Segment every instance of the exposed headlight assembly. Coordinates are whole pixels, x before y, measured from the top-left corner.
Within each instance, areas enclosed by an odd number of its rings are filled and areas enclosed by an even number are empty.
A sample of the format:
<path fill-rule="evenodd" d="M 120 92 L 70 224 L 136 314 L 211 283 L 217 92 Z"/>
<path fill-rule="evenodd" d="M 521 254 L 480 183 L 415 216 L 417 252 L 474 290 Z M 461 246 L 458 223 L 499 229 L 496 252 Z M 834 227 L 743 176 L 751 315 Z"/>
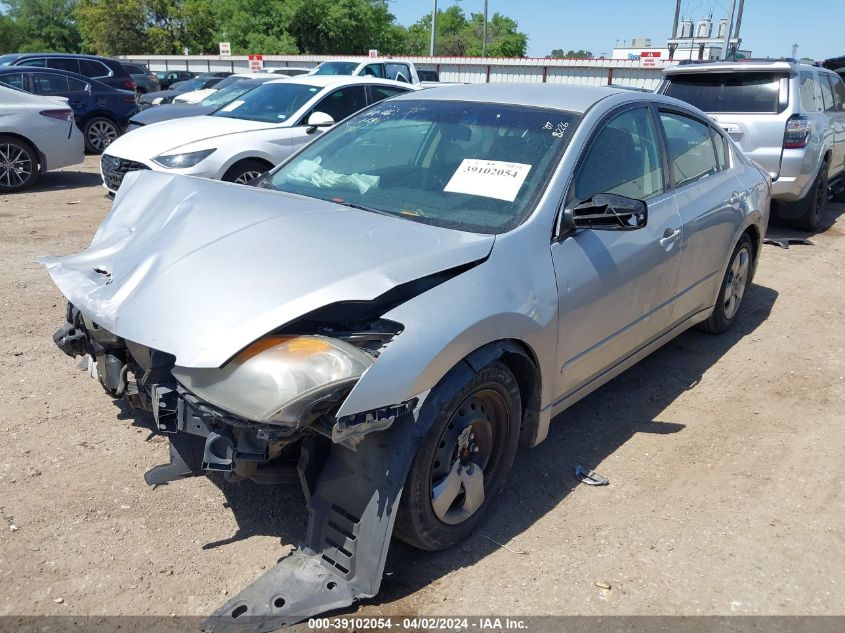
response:
<path fill-rule="evenodd" d="M 319 401 L 351 387 L 374 361 L 367 353 L 343 341 L 321 336 L 304 335 L 300 336 L 270 336 L 256 342 L 235 357 L 222 368 L 194 368 L 174 367 L 172 374 L 182 385 L 196 396 L 214 406 L 246 419 L 260 422 L 281 424 L 287 426 L 297 424 L 302 413 Z"/>
<path fill-rule="evenodd" d="M 178 154 L 162 155 L 157 156 L 152 159 L 155 163 L 163 167 L 172 169 L 193 167 L 213 153 L 217 149 L 210 149 Z"/>

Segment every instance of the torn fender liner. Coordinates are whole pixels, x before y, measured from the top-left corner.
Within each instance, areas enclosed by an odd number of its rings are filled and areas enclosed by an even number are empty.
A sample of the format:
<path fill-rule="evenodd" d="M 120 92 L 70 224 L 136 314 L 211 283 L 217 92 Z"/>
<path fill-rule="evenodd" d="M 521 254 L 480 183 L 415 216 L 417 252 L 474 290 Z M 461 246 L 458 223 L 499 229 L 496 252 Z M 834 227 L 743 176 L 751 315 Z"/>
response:
<path fill-rule="evenodd" d="M 88 318 L 118 337 L 174 355 L 182 367 L 219 367 L 240 350 L 267 333 L 321 307 L 342 302 L 371 301 L 406 283 L 487 258 L 496 237 L 438 227 L 412 220 L 353 209 L 327 201 L 257 188 L 234 187 L 227 183 L 146 171 L 125 182 L 110 213 L 86 250 L 73 256 L 40 258 L 62 293 Z"/>
<path fill-rule="evenodd" d="M 299 470 L 308 503 L 309 521 L 306 542 L 209 617 L 203 625 L 203 631 L 216 633 L 243 632 L 262 633 L 295 623 L 325 612 L 349 606 L 357 599 L 371 597 L 378 593 L 402 488 L 415 453 L 435 415 L 421 415 L 419 409 L 400 415 L 389 429 L 364 436 L 355 451 L 334 444 L 327 455 L 319 449 L 316 439 L 304 444 Z M 422 406 L 422 410 L 436 405 L 429 403 Z"/>

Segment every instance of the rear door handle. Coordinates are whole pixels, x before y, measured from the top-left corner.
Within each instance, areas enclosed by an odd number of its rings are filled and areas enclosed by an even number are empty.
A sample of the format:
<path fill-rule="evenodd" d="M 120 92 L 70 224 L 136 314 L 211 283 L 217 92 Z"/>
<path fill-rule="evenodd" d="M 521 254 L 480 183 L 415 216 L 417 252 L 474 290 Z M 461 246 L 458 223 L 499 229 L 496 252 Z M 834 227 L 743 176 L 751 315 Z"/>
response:
<path fill-rule="evenodd" d="M 681 233 L 681 229 L 675 229 L 667 228 L 664 233 L 663 237 L 659 239 L 659 242 L 662 247 L 667 250 L 670 250 L 676 240 L 680 237 Z"/>

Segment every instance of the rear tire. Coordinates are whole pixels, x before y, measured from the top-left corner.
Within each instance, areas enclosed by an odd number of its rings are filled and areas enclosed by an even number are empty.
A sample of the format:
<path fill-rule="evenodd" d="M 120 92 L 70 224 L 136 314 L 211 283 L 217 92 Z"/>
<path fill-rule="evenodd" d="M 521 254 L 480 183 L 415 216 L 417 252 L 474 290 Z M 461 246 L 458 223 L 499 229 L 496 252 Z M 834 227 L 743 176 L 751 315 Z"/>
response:
<path fill-rule="evenodd" d="M 224 181 L 242 184 L 246 184 L 258 177 L 272 167 L 267 165 L 265 162 L 255 159 L 245 159 L 238 162 L 229 168 L 222 178 Z"/>
<path fill-rule="evenodd" d="M 120 136 L 120 130 L 118 125 L 110 119 L 105 117 L 92 117 L 83 125 L 83 133 L 86 151 L 92 154 L 102 154 L 109 144 L 115 140 Z"/>
<path fill-rule="evenodd" d="M 794 228 L 805 231 L 814 232 L 819 229 L 820 223 L 827 205 L 828 195 L 828 167 L 826 161 L 822 166 L 810 190 L 805 198 L 799 203 L 804 213 L 799 217 L 794 219 L 791 223 Z"/>
<path fill-rule="evenodd" d="M 708 319 L 700 324 L 700 329 L 715 334 L 721 334 L 732 328 L 739 314 L 748 284 L 751 278 L 754 251 L 752 242 L 748 234 L 743 234 L 733 250 L 728 267 L 724 276 L 714 310 Z"/>
<path fill-rule="evenodd" d="M 436 417 L 415 456 L 404 487 L 395 526 L 395 536 L 416 548 L 433 551 L 449 548 L 469 536 L 484 519 L 495 499 L 503 488 L 517 449 L 521 420 L 521 404 L 519 388 L 513 373 L 501 361 L 494 361 L 465 379 L 444 379 L 428 396 L 443 404 L 435 410 L 423 408 Z"/>
<path fill-rule="evenodd" d="M 22 190 L 33 185 L 39 176 L 39 160 L 37 152 L 31 144 L 17 137 L 0 135 L 0 192 L 7 193 Z"/>

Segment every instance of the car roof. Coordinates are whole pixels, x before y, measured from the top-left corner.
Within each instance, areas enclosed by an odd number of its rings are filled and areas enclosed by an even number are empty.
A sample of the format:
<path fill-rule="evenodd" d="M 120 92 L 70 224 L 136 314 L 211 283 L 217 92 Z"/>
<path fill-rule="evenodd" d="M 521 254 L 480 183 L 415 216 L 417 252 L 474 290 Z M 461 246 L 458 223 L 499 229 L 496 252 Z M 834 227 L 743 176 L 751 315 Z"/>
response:
<path fill-rule="evenodd" d="M 664 69 L 664 74 L 668 75 L 683 74 L 693 74 L 710 72 L 714 73 L 723 72 L 743 72 L 778 71 L 785 72 L 810 69 L 815 68 L 822 71 L 827 70 L 810 64 L 787 60 L 750 60 L 719 62 L 691 63 L 683 63 L 670 66 Z"/>
<path fill-rule="evenodd" d="M 60 53 L 52 52 L 50 53 L 20 53 L 16 59 L 19 59 L 25 57 L 43 57 L 48 58 L 65 57 L 91 59 L 102 61 L 105 60 L 117 64 L 121 63 L 117 60 L 102 56 L 85 54 L 65 53 Z"/>
<path fill-rule="evenodd" d="M 446 85 L 395 97 L 395 99 L 409 99 L 468 101 L 507 104 L 548 108 L 579 113 L 584 113 L 593 105 L 604 98 L 618 94 L 625 94 L 637 99 L 652 98 L 651 94 L 629 91 L 611 87 L 598 86 L 539 84 L 514 84 L 481 83 L 461 85 Z"/>
<path fill-rule="evenodd" d="M 115 88 L 93 78 L 77 73 L 60 69 L 26 66 L 0 66 L 0 75 L 13 74 L 21 74 L 25 73 L 30 74 L 36 73 L 43 74 L 52 74 L 69 77 L 91 85 L 99 89 L 117 92 L 125 92 L 129 93 L 132 91 L 126 91 Z"/>
<path fill-rule="evenodd" d="M 341 75 L 298 75 L 293 77 L 281 77 L 273 80 L 271 83 L 294 83 L 318 87 L 322 88 L 345 85 L 373 85 L 398 86 L 405 87 L 410 90 L 414 90 L 415 86 L 411 84 L 381 78 Z"/>

